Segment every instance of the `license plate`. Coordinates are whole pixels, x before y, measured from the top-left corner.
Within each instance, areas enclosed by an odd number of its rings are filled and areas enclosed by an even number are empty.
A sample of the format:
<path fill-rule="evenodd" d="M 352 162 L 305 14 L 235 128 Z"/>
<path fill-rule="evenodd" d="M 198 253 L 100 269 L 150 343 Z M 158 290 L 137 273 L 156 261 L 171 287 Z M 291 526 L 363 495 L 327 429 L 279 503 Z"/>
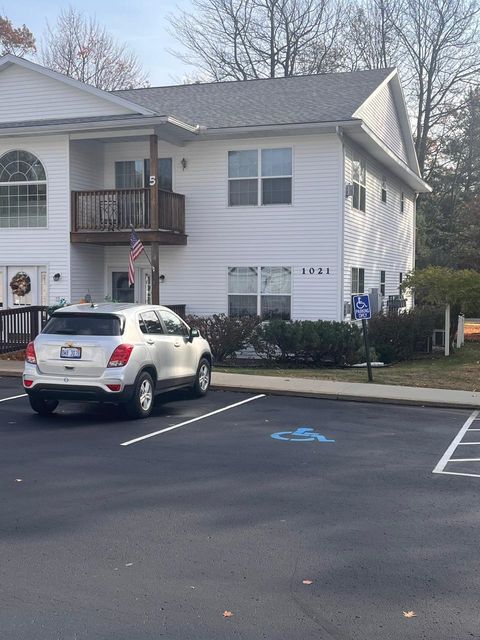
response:
<path fill-rule="evenodd" d="M 60 353 L 60 357 L 62 358 L 71 359 L 80 359 L 81 357 L 81 348 L 77 347 L 61 347 Z"/>

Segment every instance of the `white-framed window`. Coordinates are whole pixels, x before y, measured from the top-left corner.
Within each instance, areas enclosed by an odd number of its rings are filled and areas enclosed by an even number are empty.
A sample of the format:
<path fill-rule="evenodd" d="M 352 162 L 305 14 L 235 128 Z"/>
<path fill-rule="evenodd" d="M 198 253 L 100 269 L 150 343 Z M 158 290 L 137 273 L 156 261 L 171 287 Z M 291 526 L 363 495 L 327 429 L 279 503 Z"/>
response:
<path fill-rule="evenodd" d="M 228 310 L 230 316 L 260 315 L 264 320 L 275 319 L 289 320 L 291 316 L 292 267 L 272 266 L 264 266 L 262 267 L 228 267 Z"/>
<path fill-rule="evenodd" d="M 358 154 L 354 152 L 352 166 L 352 180 L 354 187 L 353 199 L 352 204 L 353 208 L 365 212 L 366 210 L 366 160 Z"/>
<path fill-rule="evenodd" d="M 381 269 L 380 274 L 380 293 L 382 297 L 384 297 L 386 292 L 386 271 Z"/>
<path fill-rule="evenodd" d="M 400 201 L 400 212 L 403 213 L 404 213 L 405 209 L 405 197 L 404 192 L 401 192 Z"/>
<path fill-rule="evenodd" d="M 365 280 L 365 272 L 364 268 L 352 267 L 351 272 L 351 294 L 362 293 L 364 292 Z"/>
<path fill-rule="evenodd" d="M 386 204 L 387 202 L 387 180 L 386 176 L 382 176 L 381 189 L 381 201 Z"/>
<path fill-rule="evenodd" d="M 39 159 L 30 152 L 21 150 L 14 150 L 6 153 L 0 159 L 0 228 L 47 227 L 47 183 L 45 170 Z"/>
<path fill-rule="evenodd" d="M 292 179 L 293 173 L 292 148 L 274 148 L 270 149 L 259 149 L 228 151 L 228 206 L 241 206 L 276 205 L 292 203 Z"/>

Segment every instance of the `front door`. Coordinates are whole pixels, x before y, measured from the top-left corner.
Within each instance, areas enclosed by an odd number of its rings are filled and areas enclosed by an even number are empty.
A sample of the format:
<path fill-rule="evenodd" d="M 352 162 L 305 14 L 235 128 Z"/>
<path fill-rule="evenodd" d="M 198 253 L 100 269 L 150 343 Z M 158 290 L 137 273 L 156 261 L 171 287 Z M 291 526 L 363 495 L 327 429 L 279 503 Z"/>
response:
<path fill-rule="evenodd" d="M 122 302 L 131 303 L 135 302 L 134 287 L 129 287 L 128 271 L 112 270 L 111 275 L 111 279 L 112 301 L 117 302 Z"/>
<path fill-rule="evenodd" d="M 4 290 L 2 297 L 6 298 L 7 307 L 13 308 L 21 306 L 38 305 L 48 305 L 47 276 L 47 271 L 45 267 L 31 266 L 7 266 L 6 271 L 6 293 Z"/>

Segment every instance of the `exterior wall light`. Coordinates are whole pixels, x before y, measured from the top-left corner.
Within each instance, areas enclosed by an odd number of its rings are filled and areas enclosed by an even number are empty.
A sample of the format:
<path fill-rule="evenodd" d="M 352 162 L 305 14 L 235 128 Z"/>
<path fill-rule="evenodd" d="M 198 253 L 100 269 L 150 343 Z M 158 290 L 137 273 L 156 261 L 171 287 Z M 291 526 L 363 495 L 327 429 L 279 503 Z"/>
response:
<path fill-rule="evenodd" d="M 61 273 L 55 273 L 53 276 L 53 280 L 56 282 L 60 280 L 61 278 Z"/>
<path fill-rule="evenodd" d="M 187 160 L 184 158 L 182 158 L 180 162 L 183 170 L 185 170 L 187 166 Z"/>
<path fill-rule="evenodd" d="M 345 185 L 345 196 L 346 198 L 351 197 L 353 197 L 354 193 L 354 185 L 350 183 Z"/>

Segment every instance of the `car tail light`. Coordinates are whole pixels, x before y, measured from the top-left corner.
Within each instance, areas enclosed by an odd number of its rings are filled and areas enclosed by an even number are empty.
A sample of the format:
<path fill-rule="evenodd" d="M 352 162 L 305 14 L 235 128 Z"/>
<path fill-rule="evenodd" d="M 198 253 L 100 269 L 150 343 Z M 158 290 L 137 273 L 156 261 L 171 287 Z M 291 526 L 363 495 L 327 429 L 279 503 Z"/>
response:
<path fill-rule="evenodd" d="M 117 392 L 121 390 L 121 385 L 119 384 L 106 384 L 107 388 L 109 389 L 113 392 Z"/>
<path fill-rule="evenodd" d="M 33 382 L 33 380 L 24 379 L 23 383 L 24 387 L 26 387 L 28 388 L 32 386 Z"/>
<path fill-rule="evenodd" d="M 128 362 L 132 351 L 135 345 L 127 344 L 119 344 L 115 349 L 111 356 L 109 361 L 107 367 L 121 367 L 125 366 Z"/>
<path fill-rule="evenodd" d="M 36 354 L 33 342 L 29 342 L 26 349 L 25 358 L 26 362 L 30 363 L 31 364 L 37 364 Z"/>

